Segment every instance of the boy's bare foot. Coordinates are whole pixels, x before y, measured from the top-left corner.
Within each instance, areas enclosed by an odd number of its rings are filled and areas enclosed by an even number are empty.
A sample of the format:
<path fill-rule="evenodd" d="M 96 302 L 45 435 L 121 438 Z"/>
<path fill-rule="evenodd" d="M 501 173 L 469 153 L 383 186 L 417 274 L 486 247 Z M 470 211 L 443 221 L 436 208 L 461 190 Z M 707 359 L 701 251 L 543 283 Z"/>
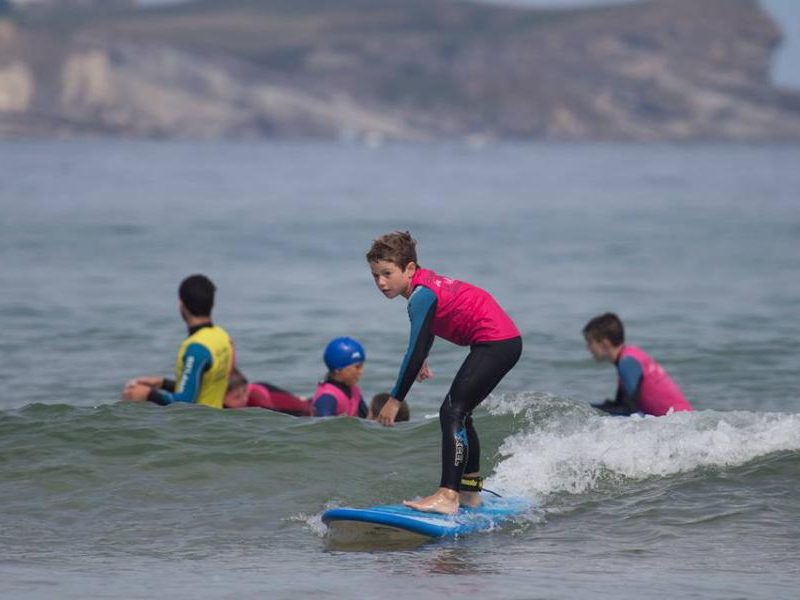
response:
<path fill-rule="evenodd" d="M 454 514 L 458 512 L 459 506 L 459 493 L 448 488 L 439 488 L 434 494 L 417 501 L 404 501 L 403 504 L 413 509 L 425 512 L 433 512 L 443 514 Z"/>

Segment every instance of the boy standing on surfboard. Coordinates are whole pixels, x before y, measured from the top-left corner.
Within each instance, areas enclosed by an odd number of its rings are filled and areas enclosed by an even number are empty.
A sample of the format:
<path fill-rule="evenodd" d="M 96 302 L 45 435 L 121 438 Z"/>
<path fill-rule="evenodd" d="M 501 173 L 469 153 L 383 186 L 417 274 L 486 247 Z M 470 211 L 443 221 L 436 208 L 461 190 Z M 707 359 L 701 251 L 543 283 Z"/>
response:
<path fill-rule="evenodd" d="M 455 377 L 440 409 L 440 422 L 442 434 L 442 474 L 440 486 L 434 494 L 417 501 L 404 501 L 405 505 L 418 510 L 448 514 L 457 513 L 460 504 L 475 506 L 480 504 L 480 446 L 471 415 L 476 406 L 482 402 L 517 362 L 522 350 L 521 334 L 511 319 L 489 293 L 470 284 L 452 279 L 420 267 L 417 262 L 416 242 L 408 232 L 393 232 L 376 239 L 366 256 L 377 287 L 389 299 L 401 296 L 407 299 L 411 328 L 409 344 L 390 398 L 376 418 L 384 426 L 391 426 L 414 380 L 422 381 L 432 376 L 426 360 L 435 335 L 458 345 L 470 347 L 470 352 Z"/>

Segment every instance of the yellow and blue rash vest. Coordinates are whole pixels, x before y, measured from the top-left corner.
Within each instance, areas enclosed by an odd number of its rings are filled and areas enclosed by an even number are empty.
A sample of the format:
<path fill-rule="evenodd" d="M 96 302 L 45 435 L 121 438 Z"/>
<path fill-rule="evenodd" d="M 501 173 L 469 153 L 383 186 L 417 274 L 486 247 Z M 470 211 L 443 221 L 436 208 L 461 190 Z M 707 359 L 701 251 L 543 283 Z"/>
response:
<path fill-rule="evenodd" d="M 207 323 L 190 329 L 190 334 L 181 344 L 176 363 L 176 378 L 174 391 L 156 390 L 147 398 L 157 404 L 164 405 L 180 402 L 201 404 L 215 408 L 222 408 L 228 384 L 229 376 L 233 363 L 233 347 L 229 335 L 220 327 Z"/>

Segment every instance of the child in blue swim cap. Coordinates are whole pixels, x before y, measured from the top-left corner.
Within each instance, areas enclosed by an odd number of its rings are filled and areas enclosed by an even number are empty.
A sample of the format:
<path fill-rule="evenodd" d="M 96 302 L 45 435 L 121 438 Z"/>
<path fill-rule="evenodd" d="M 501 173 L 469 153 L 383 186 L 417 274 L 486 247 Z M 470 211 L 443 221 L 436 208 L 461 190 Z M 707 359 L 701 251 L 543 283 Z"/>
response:
<path fill-rule="evenodd" d="M 330 341 L 326 347 L 323 356 L 328 372 L 324 381 L 318 384 L 316 391 L 312 399 L 312 412 L 314 416 L 330 416 L 345 415 L 366 418 L 368 414 L 368 408 L 357 385 L 363 373 L 364 364 L 366 357 L 364 349 L 360 342 L 350 337 L 337 337 Z"/>

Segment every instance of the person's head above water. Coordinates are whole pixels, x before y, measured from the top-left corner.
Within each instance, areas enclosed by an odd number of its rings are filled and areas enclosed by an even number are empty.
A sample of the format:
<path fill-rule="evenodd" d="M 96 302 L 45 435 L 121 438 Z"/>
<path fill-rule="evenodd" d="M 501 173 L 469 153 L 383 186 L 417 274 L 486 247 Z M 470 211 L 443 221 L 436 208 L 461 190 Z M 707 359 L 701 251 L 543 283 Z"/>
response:
<path fill-rule="evenodd" d="M 222 404 L 227 408 L 242 408 L 247 405 L 248 397 L 248 379 L 234 366 L 229 376 L 227 391 Z"/>
<path fill-rule="evenodd" d="M 361 377 L 366 356 L 363 346 L 355 339 L 348 337 L 337 337 L 330 341 L 326 347 L 323 356 L 324 362 L 329 371 L 328 378 L 351 387 L 356 385 Z"/>
<path fill-rule="evenodd" d="M 402 232 L 399 231 L 383 235 L 373 241 L 372 245 L 366 256 L 368 263 L 387 262 L 396 265 L 399 269 L 404 270 L 411 263 L 417 264 L 416 241 L 412 237 L 408 231 Z"/>
<path fill-rule="evenodd" d="M 590 320 L 583 329 L 583 334 L 585 338 L 599 341 L 606 339 L 616 346 L 623 345 L 625 338 L 623 323 L 615 313 L 605 313 Z"/>
<path fill-rule="evenodd" d="M 338 371 L 354 364 L 363 363 L 366 359 L 364 348 L 357 340 L 349 337 L 337 337 L 330 341 L 325 349 L 323 358 L 325 364 L 330 372 Z"/>
<path fill-rule="evenodd" d="M 178 293 L 180 301 L 188 313 L 195 317 L 210 317 L 213 307 L 216 288 L 211 280 L 203 274 L 194 274 L 184 279 L 180 284 Z"/>
<path fill-rule="evenodd" d="M 392 299 L 401 296 L 408 298 L 412 290 L 411 281 L 418 268 L 416 248 L 416 242 L 407 231 L 386 234 L 376 239 L 366 256 L 375 284 L 387 298 Z"/>
<path fill-rule="evenodd" d="M 380 413 L 384 406 L 391 396 L 389 393 L 380 393 L 373 396 L 373 397 L 368 408 L 368 413 L 367 418 L 374 421 Z M 402 402 L 395 418 L 395 422 L 410 421 L 410 410 L 407 402 Z"/>
<path fill-rule="evenodd" d="M 625 339 L 623 323 L 615 313 L 605 313 L 590 320 L 583 329 L 583 333 L 586 343 L 587 349 L 596 360 L 613 362 L 617 357 L 619 349 L 624 343 Z"/>
<path fill-rule="evenodd" d="M 241 373 L 237 367 L 233 367 L 229 376 L 229 380 L 227 390 L 229 392 L 240 389 L 247 386 L 249 382 L 247 378 Z"/>

